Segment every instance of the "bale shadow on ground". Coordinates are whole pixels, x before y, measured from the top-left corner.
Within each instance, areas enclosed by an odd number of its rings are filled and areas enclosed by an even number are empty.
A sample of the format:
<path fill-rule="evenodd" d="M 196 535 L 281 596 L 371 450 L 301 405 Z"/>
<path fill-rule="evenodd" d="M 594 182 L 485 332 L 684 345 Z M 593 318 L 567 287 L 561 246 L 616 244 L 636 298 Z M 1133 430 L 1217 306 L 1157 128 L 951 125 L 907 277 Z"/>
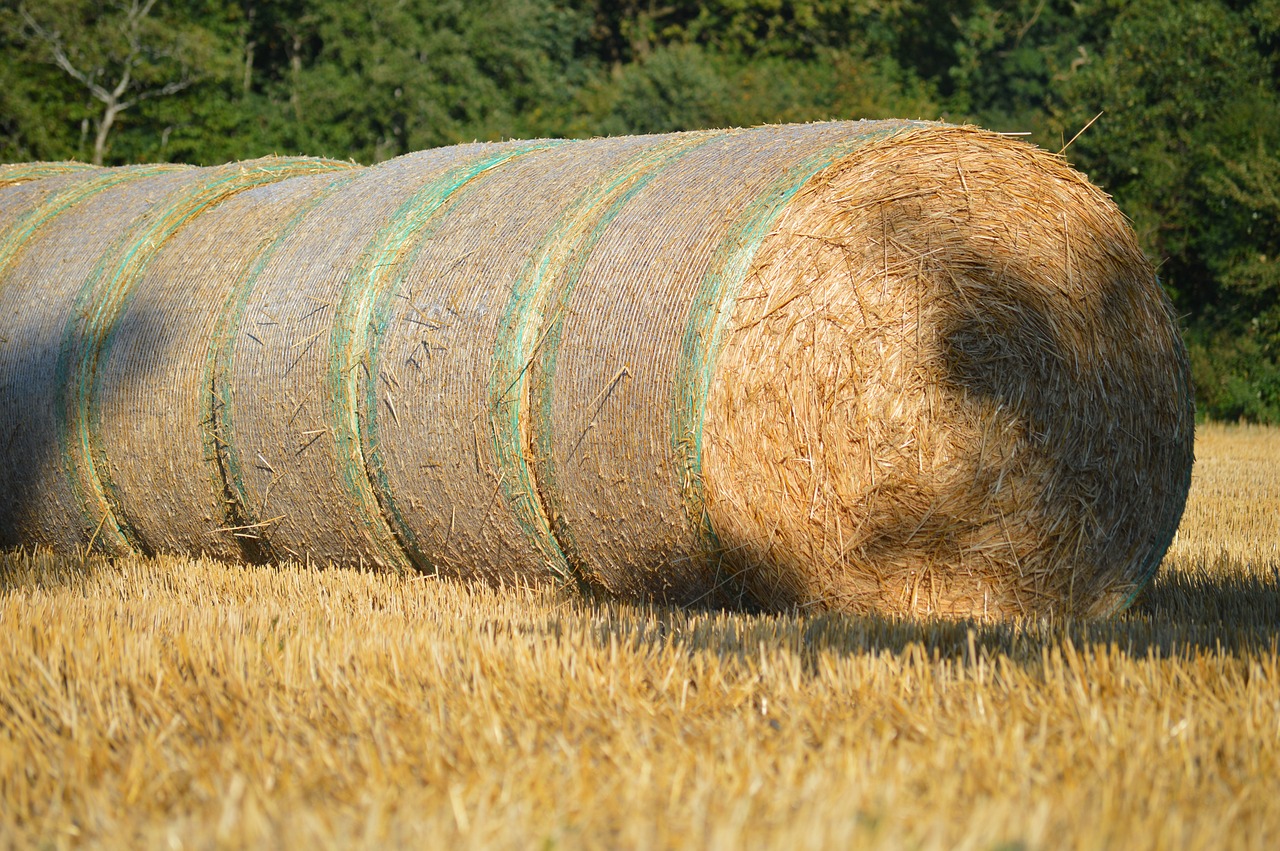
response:
<path fill-rule="evenodd" d="M 697 609 L 656 606 L 639 607 L 602 601 L 585 604 L 601 646 L 620 641 L 657 648 L 673 643 L 692 651 L 746 659 L 758 658 L 762 647 L 787 649 L 809 660 L 821 655 L 902 654 L 922 651 L 932 661 L 975 662 L 977 657 L 1005 656 L 1018 665 L 1040 666 L 1047 648 L 1069 642 L 1074 648 L 1113 648 L 1129 658 L 1175 659 L 1206 654 L 1248 656 L 1262 652 L 1275 653 L 1280 636 L 1280 570 L 1273 565 L 1270 570 L 1196 571 L 1171 570 L 1161 574 L 1128 611 L 1102 619 L 1028 619 L 984 622 L 968 619 L 894 617 L 794 610 L 780 613 L 746 613 L 711 608 Z"/>

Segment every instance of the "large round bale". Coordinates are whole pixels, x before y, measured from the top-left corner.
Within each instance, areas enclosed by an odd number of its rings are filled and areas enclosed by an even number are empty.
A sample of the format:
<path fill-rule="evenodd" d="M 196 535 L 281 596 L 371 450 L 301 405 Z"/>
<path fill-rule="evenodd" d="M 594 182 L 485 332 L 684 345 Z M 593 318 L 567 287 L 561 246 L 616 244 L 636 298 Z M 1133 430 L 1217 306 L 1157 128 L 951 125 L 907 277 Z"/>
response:
<path fill-rule="evenodd" d="M 377 565 L 500 582 L 572 582 L 629 597 L 958 616 L 1107 612 L 1124 606 L 1153 575 L 1178 523 L 1189 483 L 1193 422 L 1186 357 L 1169 305 L 1120 211 L 1060 158 L 999 134 L 939 123 L 849 122 L 625 138 L 467 145 L 410 155 L 369 168 L 312 159 L 269 159 L 208 169 L 29 169 L 0 190 L 0 538 L 11 544 Z"/>
<path fill-rule="evenodd" d="M 702 423 L 701 466 L 709 528 L 733 548 L 737 568 L 757 598 L 800 603 L 826 601 L 842 608 L 956 614 L 1037 612 L 1061 606 L 1073 611 L 1104 612 L 1125 605 L 1156 571 L 1183 511 L 1192 462 L 1193 420 L 1186 355 L 1170 308 L 1125 219 L 1106 196 L 1058 158 L 1008 138 L 925 127 L 857 151 L 804 186 L 761 245 L 726 317 Z"/>

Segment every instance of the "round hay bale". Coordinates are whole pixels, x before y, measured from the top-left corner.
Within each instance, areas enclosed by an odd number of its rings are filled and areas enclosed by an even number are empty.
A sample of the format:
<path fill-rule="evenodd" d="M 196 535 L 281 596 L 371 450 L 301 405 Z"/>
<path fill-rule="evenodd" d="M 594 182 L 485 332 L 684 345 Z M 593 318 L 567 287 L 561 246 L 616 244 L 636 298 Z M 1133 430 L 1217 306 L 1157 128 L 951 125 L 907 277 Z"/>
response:
<path fill-rule="evenodd" d="M 475 350 L 493 317 L 482 300 L 500 297 L 503 266 L 519 261 L 509 239 L 537 233 L 550 205 L 524 205 L 495 214 L 503 202 L 492 189 L 495 176 L 514 170 L 527 185 L 534 176 L 520 169 L 521 162 L 560 143 L 520 142 L 501 145 L 466 145 L 409 155 L 369 169 L 329 194 L 276 245 L 243 301 L 239 333 L 227 358 L 227 453 L 248 519 L 269 525 L 261 537 L 274 554 L 324 562 L 365 563 L 400 569 L 448 570 L 460 558 L 463 574 L 483 578 L 542 572 L 540 563 L 485 479 L 484 505 L 478 506 L 476 479 L 484 478 L 470 438 L 481 426 L 472 403 L 474 387 L 489 362 Z M 413 364 L 431 356 L 418 345 L 432 324 L 422 304 L 451 298 L 459 344 L 451 353 L 436 352 L 428 374 L 415 370 L 406 392 L 399 390 Z M 409 488 L 390 490 L 373 460 L 401 445 L 407 458 L 392 470 L 418 476 Z M 378 352 L 396 332 L 411 334 L 414 349 L 403 361 L 379 359 Z M 475 227 L 460 224 L 478 192 L 485 195 Z M 487 531 L 501 536 L 481 551 L 472 542 Z M 415 542 L 438 537 L 441 543 L 422 554 Z M 457 515 L 450 534 L 441 526 Z"/>
<path fill-rule="evenodd" d="M 1153 574 L 1178 522 L 1189 481 L 1193 420 L 1185 354 L 1168 302 L 1115 204 L 1054 156 L 998 134 L 930 122 L 840 122 L 615 139 L 465 145 L 410 155 L 366 169 L 314 160 L 270 160 L 203 170 L 89 170 L 0 187 L 0 323 L 0 427 L 11 437 L 0 463 L 0 524 L 5 542 L 128 551 L 190 551 L 255 561 L 285 558 L 430 571 L 494 582 L 574 582 L 632 598 L 961 616 L 1106 612 L 1124 605 Z"/>
<path fill-rule="evenodd" d="M 167 531 L 175 513 L 189 518 L 191 506 L 178 513 L 170 507 L 183 479 L 208 480 L 203 468 L 173 464 L 168 454 L 178 435 L 201 435 L 205 425 L 185 416 L 184 402 L 204 402 L 207 384 L 182 381 L 175 373 L 189 372 L 194 362 L 173 350 L 201 339 L 184 335 L 189 292 L 172 286 L 162 263 L 160 280 L 150 273 L 161 255 L 177 266 L 196 266 L 211 290 L 235 281 L 237 254 L 261 248 L 257 241 L 234 238 L 249 231 L 249 220 L 233 220 L 231 228 L 205 231 L 218 245 L 194 260 L 183 248 L 165 253 L 175 235 L 210 209 L 254 187 L 345 165 L 315 159 L 267 159 L 207 169 L 162 165 L 106 169 L 40 182 L 54 185 L 23 212 L 0 238 L 0 309 L 9 320 L 0 368 L 0 428 L 8 428 L 9 449 L 0 460 L 0 492 L 6 495 L 5 541 L 69 549 L 90 544 L 114 553 L 156 552 L 156 543 L 140 535 L 133 518 Z M 146 482 L 134 499 L 123 498 L 115 483 L 137 475 Z M 197 535 L 180 538 L 182 551 L 206 552 L 208 540 Z M 167 414 L 177 414 L 178 428 L 156 422 Z M 158 388 L 146 381 L 152 371 L 166 375 Z M 149 297 L 148 281 L 161 290 L 159 298 Z M 273 210 L 259 203 L 259 217 Z"/>
<path fill-rule="evenodd" d="M 760 248 L 726 324 L 707 405 L 702 465 L 708 521 L 756 597 L 772 603 L 834 605 L 838 608 L 952 615 L 1111 611 L 1125 604 L 1151 577 L 1171 540 L 1184 506 L 1192 460 L 1193 417 L 1186 357 L 1173 315 L 1123 216 L 1104 194 L 1056 157 L 1010 139 L 969 130 L 922 128 L 856 151 L 805 185 Z"/>

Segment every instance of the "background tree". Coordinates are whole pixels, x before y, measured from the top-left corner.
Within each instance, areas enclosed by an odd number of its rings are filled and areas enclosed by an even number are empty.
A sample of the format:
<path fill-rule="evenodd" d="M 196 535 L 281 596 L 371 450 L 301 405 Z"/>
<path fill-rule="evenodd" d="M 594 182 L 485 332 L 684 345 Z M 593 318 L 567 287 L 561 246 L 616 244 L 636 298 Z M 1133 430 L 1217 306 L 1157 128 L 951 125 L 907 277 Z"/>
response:
<path fill-rule="evenodd" d="M 841 118 L 905 117 L 969 121 L 1002 131 L 1026 131 L 1043 147 L 1059 151 L 1100 112 L 1101 116 L 1064 154 L 1115 197 L 1128 213 L 1186 323 L 1200 403 L 1211 417 L 1280 420 L 1280 0 L 453 0 L 35 0 L 0 8 L 0 160 L 80 158 L 112 163 L 168 159 L 207 164 L 274 153 L 323 155 L 371 162 L 439 144 L 510 137 L 600 135 Z"/>
<path fill-rule="evenodd" d="M 84 126 L 93 125 L 92 163 L 103 164 L 110 135 L 122 113 L 145 101 L 175 95 L 193 86 L 219 59 L 219 51 L 205 31 L 185 16 L 171 16 L 168 20 L 152 14 L 158 0 L 131 0 L 127 2 L 99 3 L 82 0 L 48 0 L 36 6 L 21 6 L 17 12 L 30 39 L 45 50 L 49 61 L 86 91 L 92 103 L 82 107 Z"/>
<path fill-rule="evenodd" d="M 1275 263 L 1280 246 L 1274 199 L 1280 189 L 1280 94 L 1277 90 L 1276 4 L 1235 4 L 1214 0 L 1170 4 L 1156 0 L 1138 0 L 1116 7 L 1105 36 L 1080 67 L 1061 81 L 1049 107 L 1049 121 L 1064 133 L 1086 121 L 1089 110 L 1107 112 L 1072 148 L 1073 160 L 1112 193 L 1134 221 L 1147 252 L 1160 263 L 1161 278 L 1181 311 L 1192 319 L 1191 343 L 1196 363 L 1195 379 L 1202 406 L 1216 417 L 1280 420 L 1280 268 Z M 1208 357 L 1206 347 L 1216 349 L 1219 356 Z"/>

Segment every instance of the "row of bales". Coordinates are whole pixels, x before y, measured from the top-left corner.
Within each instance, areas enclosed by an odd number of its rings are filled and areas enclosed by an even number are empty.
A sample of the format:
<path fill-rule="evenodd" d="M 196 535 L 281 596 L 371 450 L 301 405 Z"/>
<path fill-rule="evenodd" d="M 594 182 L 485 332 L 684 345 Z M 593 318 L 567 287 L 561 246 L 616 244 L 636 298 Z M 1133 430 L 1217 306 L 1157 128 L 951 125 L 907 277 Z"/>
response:
<path fill-rule="evenodd" d="M 843 122 L 578 141 L 548 140 L 464 145 L 412 154 L 371 167 L 311 158 L 269 158 L 215 167 L 26 164 L 0 168 L 0 544 L 112 553 L 200 553 L 231 560 L 364 564 L 500 583 L 568 583 L 640 600 L 979 616 L 1109 611 L 1126 605 L 1154 573 L 1180 517 L 1190 478 L 1193 420 L 1186 358 L 1170 307 L 1127 222 L 1107 196 L 1053 155 L 1006 136 L 933 122 Z"/>

